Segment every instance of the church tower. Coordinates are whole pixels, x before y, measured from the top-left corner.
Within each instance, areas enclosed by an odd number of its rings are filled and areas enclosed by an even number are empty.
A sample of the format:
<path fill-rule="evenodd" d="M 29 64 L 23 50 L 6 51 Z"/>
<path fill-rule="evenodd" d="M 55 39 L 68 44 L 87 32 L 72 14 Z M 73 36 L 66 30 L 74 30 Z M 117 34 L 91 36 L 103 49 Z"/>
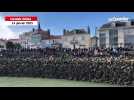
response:
<path fill-rule="evenodd" d="M 97 31 L 98 27 L 95 27 L 95 36 L 97 36 Z"/>
<path fill-rule="evenodd" d="M 38 30 L 41 30 L 40 21 L 38 23 Z"/>
<path fill-rule="evenodd" d="M 87 30 L 90 35 L 90 27 L 88 25 Z"/>

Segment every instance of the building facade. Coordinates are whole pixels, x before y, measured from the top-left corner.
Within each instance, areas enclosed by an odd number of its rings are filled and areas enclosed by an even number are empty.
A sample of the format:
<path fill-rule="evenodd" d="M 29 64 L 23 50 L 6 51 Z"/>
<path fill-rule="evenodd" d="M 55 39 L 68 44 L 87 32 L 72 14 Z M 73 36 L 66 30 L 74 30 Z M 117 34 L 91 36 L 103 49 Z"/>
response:
<path fill-rule="evenodd" d="M 29 32 L 25 32 L 25 33 L 20 35 L 21 44 L 23 48 L 41 48 L 52 47 L 52 45 L 57 44 L 57 45 L 61 43 L 62 43 L 61 40 L 61 36 L 55 36 L 50 34 L 50 30 L 45 30 L 41 29 L 40 24 L 39 22 L 38 27 L 38 29 L 33 29 L 33 30 Z"/>
<path fill-rule="evenodd" d="M 6 40 L 0 39 L 0 51 L 2 49 L 6 49 Z"/>
<path fill-rule="evenodd" d="M 98 29 L 97 29 L 98 45 L 100 47 L 107 48 L 112 47 L 110 48 L 119 47 L 134 47 L 134 20 L 132 19 L 128 19 L 130 20 L 120 21 L 122 20 L 111 21 L 103 25 Z"/>
<path fill-rule="evenodd" d="M 31 39 L 33 32 L 34 31 L 29 31 L 31 32 L 25 32 L 25 33 L 20 35 L 19 37 L 21 41 L 21 46 L 24 48 L 31 48 L 32 44 L 32 37 Z"/>
<path fill-rule="evenodd" d="M 90 41 L 90 30 L 88 26 L 88 31 L 87 31 L 83 29 L 75 29 L 70 31 L 68 30 L 64 30 L 63 33 L 62 42 L 63 40 L 63 48 L 72 48 L 70 49 L 77 48 L 89 48 L 91 46 Z"/>
<path fill-rule="evenodd" d="M 41 44 L 42 40 L 47 39 L 49 36 L 50 38 L 50 31 L 49 30 L 45 30 L 41 29 L 40 24 L 40 23 L 39 21 L 38 28 L 39 29 L 34 29 L 33 27 L 33 30 L 29 32 L 25 32 L 25 33 L 20 35 L 21 44 L 23 48 L 40 48 L 41 46 Z"/>
<path fill-rule="evenodd" d="M 98 39 L 95 35 L 94 37 L 91 37 L 91 46 L 92 48 L 96 48 L 97 47 L 97 43 Z"/>
<path fill-rule="evenodd" d="M 9 39 L 7 40 L 15 44 L 21 44 L 21 40 L 19 39 Z"/>
<path fill-rule="evenodd" d="M 42 48 L 51 47 L 62 47 L 62 36 L 57 36 L 51 35 L 50 37 L 41 41 L 41 46 Z"/>

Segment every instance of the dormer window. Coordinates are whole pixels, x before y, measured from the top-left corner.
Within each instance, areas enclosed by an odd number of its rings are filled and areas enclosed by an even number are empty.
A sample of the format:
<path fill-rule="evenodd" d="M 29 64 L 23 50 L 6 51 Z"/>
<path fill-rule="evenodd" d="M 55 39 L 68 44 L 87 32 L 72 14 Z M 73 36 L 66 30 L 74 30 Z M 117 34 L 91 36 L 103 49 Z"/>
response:
<path fill-rule="evenodd" d="M 116 28 L 117 27 L 125 26 L 127 24 L 124 22 L 117 22 L 116 24 Z"/>
<path fill-rule="evenodd" d="M 131 21 L 131 25 L 134 25 L 134 21 Z"/>

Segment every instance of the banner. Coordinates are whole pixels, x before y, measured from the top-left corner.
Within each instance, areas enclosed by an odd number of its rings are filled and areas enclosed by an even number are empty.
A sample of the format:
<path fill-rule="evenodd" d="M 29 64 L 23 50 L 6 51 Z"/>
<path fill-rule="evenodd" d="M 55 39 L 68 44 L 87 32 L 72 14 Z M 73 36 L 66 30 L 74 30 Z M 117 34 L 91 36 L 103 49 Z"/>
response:
<path fill-rule="evenodd" d="M 5 16 L 4 18 L 6 26 L 7 25 L 15 25 L 13 26 L 20 25 L 38 25 L 38 20 L 37 16 Z"/>

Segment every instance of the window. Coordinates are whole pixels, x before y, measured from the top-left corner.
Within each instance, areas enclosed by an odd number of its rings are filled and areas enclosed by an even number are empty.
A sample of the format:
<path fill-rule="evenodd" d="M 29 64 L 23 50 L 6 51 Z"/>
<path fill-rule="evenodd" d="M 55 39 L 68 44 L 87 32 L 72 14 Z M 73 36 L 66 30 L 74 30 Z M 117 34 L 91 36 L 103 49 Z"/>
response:
<path fill-rule="evenodd" d="M 101 33 L 99 34 L 100 42 L 100 47 L 106 47 L 106 33 Z"/>
<path fill-rule="evenodd" d="M 124 22 L 117 22 L 116 24 L 116 28 L 117 27 L 125 26 L 127 24 Z"/>
<path fill-rule="evenodd" d="M 54 39 L 53 42 L 54 43 L 55 43 Z"/>
<path fill-rule="evenodd" d="M 107 28 L 111 27 L 111 24 L 109 23 L 105 24 L 100 28 Z"/>
<path fill-rule="evenodd" d="M 64 40 L 67 41 L 68 41 L 67 37 L 65 37 Z"/>
<path fill-rule="evenodd" d="M 81 40 L 85 40 L 85 37 L 83 36 L 82 35 Z"/>
<path fill-rule="evenodd" d="M 134 25 L 134 21 L 133 22 L 132 20 L 131 25 Z"/>
<path fill-rule="evenodd" d="M 76 40 L 74 36 L 72 40 L 75 41 Z"/>
<path fill-rule="evenodd" d="M 118 45 L 118 30 L 111 29 L 110 31 L 109 29 L 109 43 L 111 47 L 119 46 Z"/>
<path fill-rule="evenodd" d="M 134 40 L 133 42 L 134 38 L 134 35 L 128 35 L 130 34 L 126 35 L 125 36 L 125 46 L 127 46 L 131 44 L 134 44 Z"/>

